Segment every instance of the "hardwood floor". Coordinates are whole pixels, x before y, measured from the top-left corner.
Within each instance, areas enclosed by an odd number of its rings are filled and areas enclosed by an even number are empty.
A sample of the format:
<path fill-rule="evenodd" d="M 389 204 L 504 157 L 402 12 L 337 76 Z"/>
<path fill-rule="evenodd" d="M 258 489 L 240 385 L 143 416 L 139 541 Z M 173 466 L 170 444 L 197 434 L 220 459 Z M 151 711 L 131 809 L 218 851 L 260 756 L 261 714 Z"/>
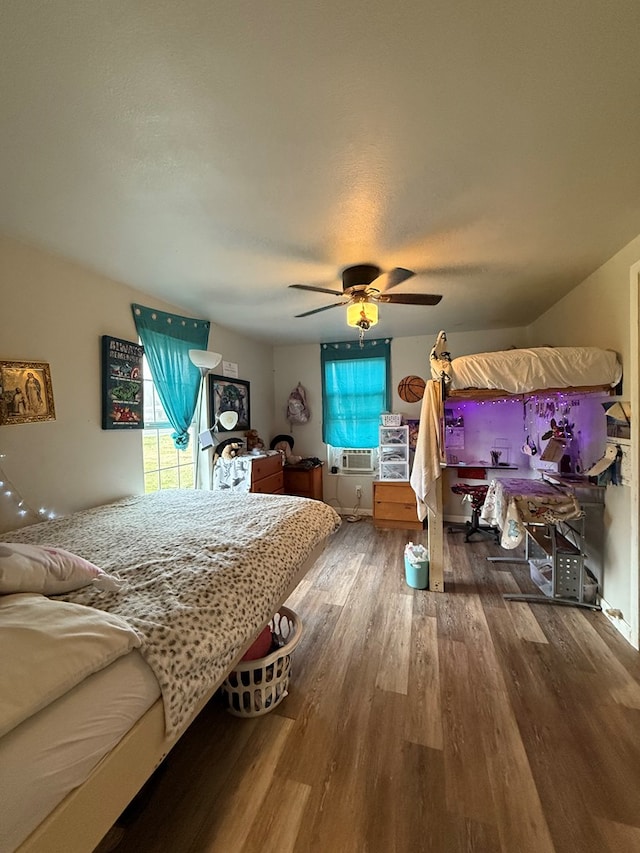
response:
<path fill-rule="evenodd" d="M 205 709 L 167 759 L 139 810 L 130 815 L 117 853 L 201 853 L 327 853 L 412 853 L 419 850 L 434 853 L 632 853 L 640 850 L 640 657 L 614 630 L 602 614 L 568 608 L 503 601 L 503 591 L 535 591 L 524 565 L 486 562 L 486 556 L 501 550 L 488 540 L 465 544 L 462 536 L 444 534 L 447 553 L 444 594 L 413 590 L 404 583 L 403 548 L 408 539 L 426 542 L 426 534 L 417 531 L 377 530 L 366 520 L 344 524 L 325 553 L 288 602 L 304 622 L 304 637 L 293 655 L 293 675 L 289 696 L 271 714 L 248 721 L 228 715 L 216 697 Z"/>

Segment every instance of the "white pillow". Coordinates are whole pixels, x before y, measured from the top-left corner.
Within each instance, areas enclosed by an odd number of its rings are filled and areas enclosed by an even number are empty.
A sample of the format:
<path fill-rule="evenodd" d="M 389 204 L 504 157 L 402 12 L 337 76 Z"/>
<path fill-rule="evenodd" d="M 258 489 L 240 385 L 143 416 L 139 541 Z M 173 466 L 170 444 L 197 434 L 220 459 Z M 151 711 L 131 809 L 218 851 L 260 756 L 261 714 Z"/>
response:
<path fill-rule="evenodd" d="M 0 542 L 0 594 L 30 593 L 41 593 L 47 595 L 61 594 L 92 584 L 103 590 L 118 590 L 123 582 L 116 576 L 110 575 L 92 563 L 63 549 L 51 546 L 39 546 L 24 544 Z"/>
<path fill-rule="evenodd" d="M 0 647 L 2 651 L 2 664 L 0 668 L 0 737 L 91 675 L 141 645 L 142 637 L 120 616 L 91 607 L 53 599 L 37 594 L 22 593 L 0 597 Z M 74 738 L 70 722 L 69 741 Z"/>

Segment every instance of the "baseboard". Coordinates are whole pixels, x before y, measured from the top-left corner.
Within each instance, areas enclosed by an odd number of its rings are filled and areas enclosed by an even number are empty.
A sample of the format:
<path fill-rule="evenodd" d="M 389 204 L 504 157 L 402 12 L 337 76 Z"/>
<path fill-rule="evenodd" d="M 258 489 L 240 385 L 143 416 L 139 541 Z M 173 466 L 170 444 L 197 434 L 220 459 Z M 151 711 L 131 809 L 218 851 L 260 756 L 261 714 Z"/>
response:
<path fill-rule="evenodd" d="M 443 520 L 445 525 L 448 524 L 465 524 L 466 522 L 471 520 L 470 516 L 462 515 L 447 515 Z"/>
<path fill-rule="evenodd" d="M 633 639 L 633 632 L 631 626 L 624 618 L 621 611 L 611 605 L 602 597 L 600 603 L 603 613 L 615 628 L 627 641 L 631 645 L 635 648 L 638 648 Z"/>
<path fill-rule="evenodd" d="M 372 517 L 373 513 L 371 509 L 361 508 L 354 511 L 352 507 L 334 507 L 335 511 L 342 517 L 350 516 L 349 517 L 355 516 Z"/>

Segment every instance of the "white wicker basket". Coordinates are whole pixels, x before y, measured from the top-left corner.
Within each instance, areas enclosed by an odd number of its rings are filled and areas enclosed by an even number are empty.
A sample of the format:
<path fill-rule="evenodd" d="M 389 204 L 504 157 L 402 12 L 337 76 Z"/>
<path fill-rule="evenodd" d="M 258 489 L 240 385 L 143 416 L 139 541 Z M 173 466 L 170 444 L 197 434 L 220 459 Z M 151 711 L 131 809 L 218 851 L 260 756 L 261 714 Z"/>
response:
<path fill-rule="evenodd" d="M 301 639 L 302 625 L 300 618 L 291 610 L 283 606 L 276 613 L 269 624 L 273 635 L 280 647 L 265 657 L 238 663 L 222 684 L 222 690 L 227 702 L 227 709 L 231 714 L 241 717 L 255 717 L 263 715 L 274 709 L 286 696 L 291 674 L 291 654 Z"/>
<path fill-rule="evenodd" d="M 381 417 L 381 426 L 401 426 L 402 416 L 403 415 L 394 413 L 382 413 L 380 417 Z"/>

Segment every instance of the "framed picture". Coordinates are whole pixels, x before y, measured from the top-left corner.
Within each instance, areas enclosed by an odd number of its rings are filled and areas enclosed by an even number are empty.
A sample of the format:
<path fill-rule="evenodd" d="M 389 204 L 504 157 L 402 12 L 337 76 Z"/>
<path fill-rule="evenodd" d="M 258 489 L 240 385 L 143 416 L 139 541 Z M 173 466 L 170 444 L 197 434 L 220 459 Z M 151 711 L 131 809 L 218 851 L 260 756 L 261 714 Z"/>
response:
<path fill-rule="evenodd" d="M 627 440 L 631 440 L 631 407 L 630 402 L 618 402 L 604 403 L 602 404 L 606 414 L 606 419 L 607 437 Z"/>
<path fill-rule="evenodd" d="M 250 420 L 250 382 L 213 374 L 209 374 L 209 422 L 213 426 L 221 412 L 232 411 L 238 413 L 238 421 L 233 431 L 240 431 L 249 429 L 251 425 Z M 228 431 L 219 423 L 216 431 L 221 432 Z"/>
<path fill-rule="evenodd" d="M 51 420 L 55 420 L 55 412 L 50 370 L 49 364 L 40 362 L 0 361 L 0 424 L 19 424 Z"/>
<path fill-rule="evenodd" d="M 102 428 L 106 430 L 119 430 L 144 429 L 143 376 L 142 376 L 144 348 L 139 344 L 105 335 L 102 338 Z"/>

